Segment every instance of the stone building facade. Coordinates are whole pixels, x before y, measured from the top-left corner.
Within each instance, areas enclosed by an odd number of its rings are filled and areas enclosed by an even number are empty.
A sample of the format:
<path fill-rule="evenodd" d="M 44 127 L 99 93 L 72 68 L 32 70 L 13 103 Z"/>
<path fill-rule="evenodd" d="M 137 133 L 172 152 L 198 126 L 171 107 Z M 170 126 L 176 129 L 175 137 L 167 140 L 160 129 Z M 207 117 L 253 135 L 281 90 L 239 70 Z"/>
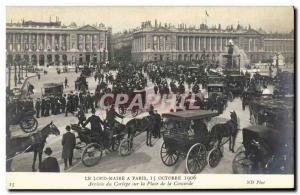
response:
<path fill-rule="evenodd" d="M 225 29 L 221 29 L 221 24 L 217 27 L 209 28 L 204 24 L 200 25 L 200 28 L 186 28 L 185 25 L 179 25 L 178 29 L 173 26 L 165 24 L 164 26 L 159 25 L 152 26 L 150 22 L 142 23 L 142 26 L 132 34 L 132 48 L 131 52 L 133 61 L 139 62 L 152 61 L 188 61 L 199 60 L 204 53 L 213 59 L 217 59 L 220 54 L 226 53 L 229 40 L 232 40 L 235 45 L 237 50 L 248 59 L 249 63 L 255 63 L 259 61 L 266 61 L 271 59 L 274 53 L 278 52 L 285 56 L 286 60 L 293 61 L 294 55 L 294 36 L 293 32 L 285 34 L 268 34 L 260 30 L 253 30 L 250 26 L 245 28 L 238 24 L 237 28 L 230 26 Z"/>
<path fill-rule="evenodd" d="M 108 58 L 108 49 L 107 29 L 102 26 L 95 26 L 87 25 L 79 27 L 75 25 L 66 26 L 62 25 L 60 21 L 52 22 L 42 22 L 24 21 L 21 23 L 10 23 L 6 24 L 6 49 L 7 65 L 13 64 L 17 61 L 26 61 L 33 65 L 44 66 L 48 65 L 87 64 L 105 62 Z"/>

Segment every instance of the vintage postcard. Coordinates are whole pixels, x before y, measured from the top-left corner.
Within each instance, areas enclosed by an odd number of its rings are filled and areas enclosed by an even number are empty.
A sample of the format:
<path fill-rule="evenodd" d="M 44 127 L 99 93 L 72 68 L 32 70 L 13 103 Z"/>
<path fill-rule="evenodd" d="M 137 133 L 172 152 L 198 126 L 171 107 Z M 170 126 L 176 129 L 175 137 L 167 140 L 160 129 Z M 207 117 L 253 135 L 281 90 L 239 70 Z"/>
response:
<path fill-rule="evenodd" d="M 295 78 L 295 11 L 293 6 L 202 7 L 198 6 L 180 7 L 158 7 L 51 6 L 6 6 L 6 76 L 6 185 L 9 190 L 29 189 L 144 190 L 238 189 L 295 189 L 295 184 Z"/>

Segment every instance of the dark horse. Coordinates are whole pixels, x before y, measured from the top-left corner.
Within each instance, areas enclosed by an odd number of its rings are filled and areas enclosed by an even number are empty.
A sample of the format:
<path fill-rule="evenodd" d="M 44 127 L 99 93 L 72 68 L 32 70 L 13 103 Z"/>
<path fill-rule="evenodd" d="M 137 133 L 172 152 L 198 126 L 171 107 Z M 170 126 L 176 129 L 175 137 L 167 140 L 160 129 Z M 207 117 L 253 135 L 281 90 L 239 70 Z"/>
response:
<path fill-rule="evenodd" d="M 223 124 L 217 124 L 214 126 L 213 127 L 210 133 L 211 140 L 219 142 L 218 143 L 218 148 L 220 147 L 222 143 L 222 139 L 225 137 L 228 137 L 229 141 L 229 150 L 233 152 L 234 152 L 234 150 L 235 142 L 238 130 L 238 119 L 237 115 L 235 111 L 231 112 L 230 113 L 230 118 L 232 118 L 225 123 Z"/>
<path fill-rule="evenodd" d="M 140 119 L 135 118 L 127 122 L 126 126 L 128 133 L 128 138 L 133 139 L 136 135 L 137 137 L 137 133 L 141 133 L 145 131 L 147 132 L 147 136 L 146 141 L 147 146 L 152 146 L 152 142 L 151 139 L 153 134 L 156 135 L 158 136 L 156 137 L 160 137 L 160 130 L 161 122 L 156 119 L 159 117 L 151 116 L 147 116 Z"/>
<path fill-rule="evenodd" d="M 42 157 L 43 149 L 45 145 L 47 137 L 51 134 L 56 135 L 60 135 L 60 131 L 52 122 L 47 125 L 41 130 L 30 135 L 25 137 L 22 137 L 8 138 L 7 143 L 7 148 L 6 152 L 7 158 L 6 167 L 7 171 L 11 171 L 11 164 L 13 159 L 16 154 L 31 152 L 34 152 L 34 155 L 32 167 L 32 171 L 36 171 L 35 166 L 36 158 L 38 153 L 39 159 L 39 166 L 43 158 Z"/>

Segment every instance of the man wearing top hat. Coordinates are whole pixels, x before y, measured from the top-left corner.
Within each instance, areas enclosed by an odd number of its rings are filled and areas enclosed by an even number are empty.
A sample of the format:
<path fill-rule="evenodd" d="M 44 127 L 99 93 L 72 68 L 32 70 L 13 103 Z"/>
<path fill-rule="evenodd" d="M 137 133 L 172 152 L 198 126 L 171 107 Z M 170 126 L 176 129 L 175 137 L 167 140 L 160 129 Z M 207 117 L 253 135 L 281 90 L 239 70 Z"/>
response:
<path fill-rule="evenodd" d="M 52 152 L 51 148 L 49 147 L 47 147 L 44 152 L 47 156 L 42 162 L 39 168 L 40 172 L 60 172 L 60 170 L 58 162 L 56 158 L 51 156 Z"/>

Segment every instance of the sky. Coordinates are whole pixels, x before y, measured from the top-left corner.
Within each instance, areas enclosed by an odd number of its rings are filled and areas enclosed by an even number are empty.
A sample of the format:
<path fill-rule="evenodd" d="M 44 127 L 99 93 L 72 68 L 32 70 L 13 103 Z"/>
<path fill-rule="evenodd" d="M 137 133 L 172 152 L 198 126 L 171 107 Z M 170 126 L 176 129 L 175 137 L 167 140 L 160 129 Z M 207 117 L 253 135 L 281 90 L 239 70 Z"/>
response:
<path fill-rule="evenodd" d="M 235 25 L 239 24 L 247 26 L 250 24 L 252 28 L 256 29 L 261 28 L 268 32 L 289 32 L 294 29 L 294 12 L 293 7 L 251 7 L 247 6 L 241 7 L 196 7 L 198 6 L 178 7 L 151 6 L 145 7 L 116 7 L 86 6 L 88 7 L 59 6 L 54 7 L 50 6 L 39 7 L 37 6 L 6 6 L 6 22 L 21 22 L 23 18 L 26 20 L 42 21 L 46 22 L 50 20 L 54 21 L 57 15 L 63 24 L 69 25 L 71 22 L 75 22 L 79 25 L 104 23 L 107 26 L 112 27 L 113 33 L 122 31 L 140 26 L 142 21 L 151 20 L 153 25 L 155 19 L 162 23 L 173 23 L 177 28 L 177 24 L 184 23 L 188 26 L 190 25 L 198 27 L 202 23 L 206 22 L 209 26 L 221 24 L 223 29 L 228 25 Z"/>

